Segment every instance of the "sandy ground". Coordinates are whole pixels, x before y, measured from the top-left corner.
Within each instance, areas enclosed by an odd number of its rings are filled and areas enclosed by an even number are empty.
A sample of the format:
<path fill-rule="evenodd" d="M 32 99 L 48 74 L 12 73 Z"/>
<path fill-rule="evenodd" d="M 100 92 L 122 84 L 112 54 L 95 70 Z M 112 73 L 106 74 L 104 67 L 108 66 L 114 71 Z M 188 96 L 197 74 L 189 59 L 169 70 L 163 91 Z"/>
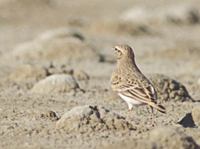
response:
<path fill-rule="evenodd" d="M 37 148 L 116 148 L 176 148 L 193 149 L 200 148 L 200 68 L 200 44 L 199 40 L 200 30 L 200 7 L 198 0 L 185 1 L 179 0 L 160 1 L 128 0 L 112 0 L 108 1 L 98 0 L 76 0 L 72 1 L 58 0 L 0 0 L 0 99 L 0 148 L 8 149 Z M 167 109 L 167 115 L 155 111 L 151 114 L 147 106 L 136 107 L 129 113 L 127 106 L 110 88 L 109 82 L 111 74 L 115 66 L 115 61 L 112 46 L 125 43 L 134 47 L 138 65 L 144 74 L 151 79 L 157 90 L 159 97 L 158 102 L 162 103 Z"/>

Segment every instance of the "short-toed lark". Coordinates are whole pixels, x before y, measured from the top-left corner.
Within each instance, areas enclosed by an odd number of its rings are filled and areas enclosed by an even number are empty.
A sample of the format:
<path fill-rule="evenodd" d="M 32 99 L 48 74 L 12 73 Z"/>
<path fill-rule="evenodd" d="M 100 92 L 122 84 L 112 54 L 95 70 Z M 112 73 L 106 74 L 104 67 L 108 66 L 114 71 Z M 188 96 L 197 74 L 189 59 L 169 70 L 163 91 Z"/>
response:
<path fill-rule="evenodd" d="M 111 86 L 113 90 L 117 92 L 120 97 L 127 102 L 130 111 L 132 109 L 133 105 L 139 105 L 146 104 L 150 106 L 151 108 L 155 108 L 159 111 L 163 113 L 167 113 L 166 112 L 165 108 L 161 105 L 156 104 L 157 96 L 156 91 L 151 83 L 143 74 L 139 69 L 136 64 L 135 61 L 135 57 L 134 52 L 130 46 L 126 45 L 117 45 L 119 46 L 115 46 L 115 53 L 117 60 L 117 66 L 113 73 L 111 77 Z"/>

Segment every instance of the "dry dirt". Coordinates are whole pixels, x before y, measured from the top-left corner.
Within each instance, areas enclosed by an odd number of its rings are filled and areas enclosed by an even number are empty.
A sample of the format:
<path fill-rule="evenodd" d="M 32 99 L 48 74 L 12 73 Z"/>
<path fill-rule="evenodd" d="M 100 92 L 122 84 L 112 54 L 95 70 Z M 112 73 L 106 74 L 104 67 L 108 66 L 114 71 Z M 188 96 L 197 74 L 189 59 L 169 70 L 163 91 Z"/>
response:
<path fill-rule="evenodd" d="M 71 1 L 61 0 L 0 0 L 0 119 L 0 149 L 20 149 L 27 148 L 34 149 L 41 148 L 45 149 L 66 148 L 72 149 L 80 148 L 84 149 L 95 148 L 115 149 L 120 148 L 142 148 L 157 149 L 164 148 L 196 149 L 200 148 L 200 45 L 200 6 L 198 0 L 159 0 L 146 1 L 142 0 L 75 0 Z M 135 107 L 130 113 L 127 106 L 110 88 L 109 82 L 111 74 L 115 66 L 112 46 L 124 43 L 134 46 L 137 64 L 147 77 L 151 79 L 158 92 L 159 102 L 167 108 L 167 115 L 154 111 L 152 114 L 146 106 Z"/>

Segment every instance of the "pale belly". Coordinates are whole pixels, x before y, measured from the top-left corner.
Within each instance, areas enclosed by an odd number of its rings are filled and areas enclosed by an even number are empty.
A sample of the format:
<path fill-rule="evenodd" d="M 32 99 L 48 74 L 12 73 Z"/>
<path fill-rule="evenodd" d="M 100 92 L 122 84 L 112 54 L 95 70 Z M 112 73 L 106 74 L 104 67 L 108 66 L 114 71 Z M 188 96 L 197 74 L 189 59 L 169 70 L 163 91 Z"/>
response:
<path fill-rule="evenodd" d="M 140 105 L 144 104 L 144 103 L 129 97 L 123 95 L 119 93 L 118 95 L 125 101 L 129 104 L 134 105 Z"/>

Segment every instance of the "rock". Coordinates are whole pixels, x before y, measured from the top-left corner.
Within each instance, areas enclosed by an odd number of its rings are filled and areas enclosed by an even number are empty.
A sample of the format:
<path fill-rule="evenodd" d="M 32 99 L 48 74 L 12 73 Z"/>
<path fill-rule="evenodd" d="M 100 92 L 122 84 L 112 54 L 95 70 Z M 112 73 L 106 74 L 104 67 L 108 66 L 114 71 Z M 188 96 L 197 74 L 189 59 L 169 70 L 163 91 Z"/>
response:
<path fill-rule="evenodd" d="M 40 117 L 41 118 L 45 119 L 49 119 L 53 121 L 57 121 L 60 117 L 59 116 L 56 112 L 52 111 L 48 111 L 46 112 L 41 114 Z"/>
<path fill-rule="evenodd" d="M 82 70 L 76 70 L 68 68 L 67 65 L 56 65 L 52 63 L 50 65 L 46 67 L 46 70 L 48 75 L 59 74 L 69 74 L 73 76 L 74 76 L 75 79 L 80 81 L 85 80 L 89 80 L 89 75 L 85 72 Z"/>
<path fill-rule="evenodd" d="M 200 15 L 197 7 L 196 6 L 192 6 L 186 5 L 182 4 L 184 5 L 167 6 L 163 8 L 157 7 L 158 8 L 142 7 L 135 7 L 125 12 L 121 15 L 121 19 L 125 21 L 129 21 L 133 22 L 137 24 L 146 24 L 153 23 L 151 24 L 160 23 L 174 23 L 178 24 L 182 23 L 187 24 L 192 24 L 199 23 L 200 21 Z"/>
<path fill-rule="evenodd" d="M 74 92 L 77 88 L 78 90 L 79 86 L 75 79 L 70 75 L 60 74 L 56 75 L 52 75 L 42 80 L 35 84 L 31 91 L 31 92 L 36 93 L 48 94 L 51 93 L 67 93 L 72 91 Z"/>
<path fill-rule="evenodd" d="M 178 123 L 182 125 L 184 127 L 191 127 L 200 126 L 200 106 L 197 106 L 193 108 L 191 113 L 187 113 Z"/>
<path fill-rule="evenodd" d="M 89 76 L 87 73 L 81 70 L 77 70 L 73 72 L 73 75 L 76 79 L 81 81 L 82 80 L 89 80 L 90 77 Z"/>
<path fill-rule="evenodd" d="M 123 13 L 122 14 L 120 18 L 124 21 L 127 21 L 132 22 L 138 24 L 146 24 L 151 21 L 154 20 L 155 22 L 155 18 L 153 17 L 156 17 L 152 14 L 156 13 L 152 11 L 154 10 L 148 10 L 147 8 L 139 7 L 136 7 L 132 8 L 128 10 Z"/>
<path fill-rule="evenodd" d="M 199 23 L 200 19 L 200 15 L 198 10 L 199 9 L 194 6 L 185 5 L 181 5 L 177 6 L 178 5 L 174 6 L 171 7 L 167 8 L 166 7 L 166 12 L 163 12 L 163 18 L 167 21 L 172 23 L 176 23 L 181 24 L 179 23 L 192 24 Z"/>
<path fill-rule="evenodd" d="M 37 63 L 41 62 L 58 61 L 56 62 L 66 63 L 74 61 L 79 61 L 91 59 L 98 61 L 98 55 L 94 48 L 85 42 L 84 43 L 84 38 L 78 33 L 66 30 L 57 30 L 53 31 L 50 31 L 43 34 L 36 38 L 35 40 L 18 45 L 11 53 L 8 58 L 12 57 L 16 60 L 24 62 L 37 62 Z"/>
<path fill-rule="evenodd" d="M 99 32 L 99 31 L 107 33 L 109 32 L 118 34 L 133 35 L 133 36 L 137 35 L 154 34 L 154 32 L 151 28 L 146 25 L 142 24 L 143 25 L 132 23 L 134 22 L 128 21 L 123 21 L 116 19 L 107 20 L 101 20 L 96 22 L 92 24 L 91 25 L 90 29 L 95 32 Z M 101 60 L 102 62 L 102 59 Z"/>
<path fill-rule="evenodd" d="M 48 76 L 49 75 L 60 74 L 66 74 L 73 75 L 74 70 L 70 68 L 66 67 L 68 66 L 64 64 L 60 65 L 61 64 L 55 64 L 51 62 L 48 66 L 45 67 L 47 71 Z"/>
<path fill-rule="evenodd" d="M 197 106 L 193 108 L 192 111 L 192 117 L 194 121 L 195 124 L 200 127 L 200 106 Z"/>
<path fill-rule="evenodd" d="M 69 111 L 65 113 L 57 123 L 56 126 L 56 128 L 61 129 L 61 128 L 69 132 L 73 132 L 78 131 L 78 132 L 87 133 L 96 131 L 97 132 L 111 130 L 130 130 L 134 129 L 132 125 L 123 117 L 115 113 L 110 111 L 107 109 L 103 107 L 101 107 L 85 105 L 86 106 L 81 106 L 75 107 Z"/>
<path fill-rule="evenodd" d="M 12 71 L 8 77 L 9 80 L 16 82 L 23 82 L 28 80 L 32 80 L 36 81 L 40 79 L 45 77 L 46 75 L 46 71 L 43 67 L 27 64 L 23 64 L 25 65 L 21 65 L 17 66 L 13 72 Z"/>
<path fill-rule="evenodd" d="M 157 128 L 153 130 L 149 133 L 149 136 L 145 137 L 142 139 L 138 139 L 130 138 L 123 141 L 119 141 L 116 143 L 112 143 L 112 145 L 104 145 L 103 149 L 122 149 L 120 148 L 127 149 L 132 149 L 134 146 L 134 149 L 139 149 L 143 148 L 148 149 L 154 149 L 152 148 L 159 149 L 170 149 L 174 148 L 179 149 L 199 149 L 199 147 L 192 137 L 186 135 L 180 132 L 170 128 L 164 128 L 160 127 L 162 128 Z"/>
<path fill-rule="evenodd" d="M 193 139 L 192 137 L 188 136 L 185 134 L 173 129 L 169 128 L 160 127 L 162 128 L 157 128 L 150 132 L 149 136 L 149 140 L 154 147 L 157 148 L 161 148 L 166 149 L 170 148 L 189 149 L 195 149 L 199 148 L 199 147 Z"/>
<path fill-rule="evenodd" d="M 158 99 L 162 101 L 167 101 L 171 100 L 178 101 L 185 101 L 192 100 L 192 99 L 187 90 L 186 87 L 179 82 L 161 74 L 151 74 L 149 78 L 152 82 L 157 92 Z"/>
<path fill-rule="evenodd" d="M 40 40 L 46 41 L 48 40 L 57 39 L 61 38 L 59 39 L 66 38 L 76 38 L 82 41 L 86 40 L 85 39 L 83 35 L 77 30 L 73 29 L 61 28 L 60 29 L 48 31 L 43 33 L 44 34 L 39 35 L 37 39 Z"/>

